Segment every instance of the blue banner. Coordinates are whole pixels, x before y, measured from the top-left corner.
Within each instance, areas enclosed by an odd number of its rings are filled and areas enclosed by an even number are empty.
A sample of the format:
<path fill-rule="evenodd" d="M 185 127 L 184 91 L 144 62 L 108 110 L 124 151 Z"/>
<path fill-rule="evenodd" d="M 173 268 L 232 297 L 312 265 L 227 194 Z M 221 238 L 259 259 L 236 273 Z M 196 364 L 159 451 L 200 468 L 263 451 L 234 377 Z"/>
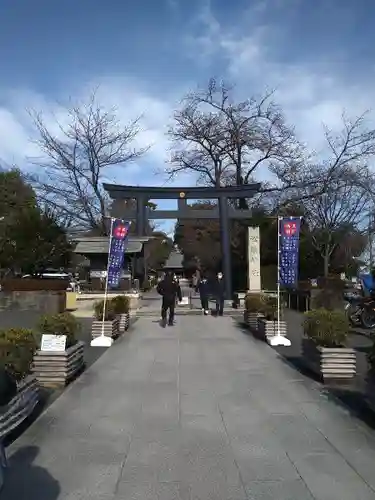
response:
<path fill-rule="evenodd" d="M 128 239 L 128 235 L 130 226 L 130 223 L 119 219 L 114 219 L 111 224 L 110 245 L 108 259 L 108 287 L 115 288 L 119 286 L 121 276 L 123 267 L 124 255 Z"/>
<path fill-rule="evenodd" d="M 287 217 L 283 218 L 279 218 L 279 253 L 279 282 L 281 286 L 290 287 L 296 286 L 298 282 L 299 252 L 299 241 L 301 221 L 301 217 Z"/>

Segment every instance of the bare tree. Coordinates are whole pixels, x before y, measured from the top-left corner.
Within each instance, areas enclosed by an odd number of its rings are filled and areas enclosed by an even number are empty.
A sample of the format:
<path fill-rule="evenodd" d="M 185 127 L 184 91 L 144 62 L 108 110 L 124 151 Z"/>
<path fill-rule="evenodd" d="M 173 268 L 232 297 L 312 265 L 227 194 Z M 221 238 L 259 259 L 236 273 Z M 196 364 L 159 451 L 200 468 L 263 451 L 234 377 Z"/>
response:
<path fill-rule="evenodd" d="M 199 174 L 199 180 L 215 186 L 224 185 L 229 183 L 239 185 L 248 183 L 258 172 L 261 167 L 274 174 L 284 187 L 293 183 L 304 160 L 304 151 L 296 139 L 292 128 L 288 127 L 281 111 L 272 101 L 272 93 L 268 93 L 259 99 L 253 98 L 240 102 L 234 102 L 231 87 L 211 79 L 207 88 L 190 93 L 183 99 L 182 108 L 175 113 L 175 123 L 168 132 L 172 142 L 172 160 L 167 172 L 170 176 L 189 171 Z"/>
<path fill-rule="evenodd" d="M 343 126 L 341 130 L 338 134 L 333 133 L 327 126 L 324 126 L 324 132 L 330 155 L 325 163 L 328 173 L 327 179 L 337 174 L 341 175 L 343 170 L 347 168 L 350 170 L 353 166 L 364 166 L 375 154 L 375 129 L 367 128 L 366 120 L 368 113 L 367 111 L 354 119 L 347 117 L 345 113 L 342 114 L 342 120 Z"/>
<path fill-rule="evenodd" d="M 322 257 L 324 262 L 324 276 L 328 275 L 332 254 L 347 234 L 351 232 L 362 233 L 365 229 L 364 223 L 367 219 L 369 210 L 372 205 L 371 198 L 365 186 L 365 180 L 368 174 L 367 169 L 355 167 L 350 168 L 349 165 L 343 165 L 341 172 L 336 171 L 336 175 L 325 182 L 323 194 L 311 196 L 307 192 L 303 202 L 304 216 L 309 228 L 308 234 L 311 236 L 312 244 Z M 313 186 L 309 186 L 308 190 L 316 188 Z"/>
<path fill-rule="evenodd" d="M 35 111 L 30 112 L 39 136 L 37 142 L 43 157 L 32 160 L 41 170 L 40 175 L 33 175 L 29 178 L 40 200 L 61 213 L 70 220 L 73 226 L 98 231 L 101 235 L 106 233 L 105 219 L 108 201 L 101 184 L 111 173 L 111 167 L 124 167 L 141 156 L 149 148 L 137 148 L 132 145 L 140 130 L 138 117 L 126 125 L 119 124 L 115 109 L 106 110 L 97 103 L 95 91 L 86 103 L 65 108 L 69 122 L 66 126 L 56 119 L 56 132 L 46 123 L 43 114 Z"/>
<path fill-rule="evenodd" d="M 324 136 L 326 140 L 327 149 L 321 153 L 322 158 L 315 158 L 314 163 L 309 162 L 298 170 L 298 175 L 291 177 L 282 184 L 289 189 L 274 190 L 272 186 L 264 186 L 262 192 L 272 194 L 276 202 L 275 206 L 281 206 L 316 198 L 330 191 L 332 185 L 338 182 L 341 177 L 346 175 L 354 181 L 353 172 L 356 172 L 355 181 L 358 189 L 360 188 L 375 201 L 374 180 L 370 170 L 368 164 L 375 154 L 375 130 L 366 126 L 367 112 L 351 120 L 343 112 L 342 119 L 342 128 L 339 133 L 335 133 L 324 125 Z M 286 171 L 289 176 L 290 172 Z"/>
<path fill-rule="evenodd" d="M 202 112 L 199 105 L 192 96 L 188 95 L 183 101 L 183 108 L 174 114 L 175 125 L 169 130 L 169 135 L 172 140 L 172 151 L 171 164 L 166 172 L 172 177 L 181 172 L 191 171 L 198 175 L 198 181 L 218 187 L 222 184 L 225 174 L 229 167 L 226 161 L 227 157 L 227 146 L 221 117 L 216 114 Z"/>

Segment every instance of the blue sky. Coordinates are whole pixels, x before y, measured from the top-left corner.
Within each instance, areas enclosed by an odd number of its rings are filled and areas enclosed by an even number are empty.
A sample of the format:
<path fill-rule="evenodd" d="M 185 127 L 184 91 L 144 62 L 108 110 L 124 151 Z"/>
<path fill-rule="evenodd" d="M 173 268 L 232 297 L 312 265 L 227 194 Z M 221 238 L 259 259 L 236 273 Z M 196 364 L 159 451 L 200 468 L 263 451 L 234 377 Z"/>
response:
<path fill-rule="evenodd" d="M 233 0 L 229 2 L 222 0 L 157 0 L 120 1 L 85 0 L 58 2 L 43 0 L 1 0 L 0 5 L 0 158 L 10 164 L 27 165 L 26 157 L 35 154 L 35 146 L 30 143 L 34 133 L 24 108 L 30 108 L 64 113 L 56 103 L 70 98 L 84 98 L 92 88 L 100 85 L 99 97 L 104 105 L 117 105 L 120 119 L 125 122 L 142 113 L 143 134 L 139 138 L 140 143 L 153 145 L 146 158 L 121 175 L 122 182 L 138 184 L 166 182 L 159 176 L 155 176 L 154 171 L 163 167 L 168 147 L 165 131 L 177 102 L 187 90 L 205 83 L 210 76 L 223 77 L 235 83 L 238 96 L 247 97 L 276 88 L 276 99 L 283 107 L 289 121 L 295 125 L 299 136 L 312 149 L 319 151 L 323 146 L 322 122 L 337 130 L 343 107 L 350 115 L 357 115 L 373 106 L 375 95 L 373 83 L 375 70 L 375 31 L 373 27 L 375 4 L 369 0 Z M 195 181 L 183 177 L 178 184 Z"/>

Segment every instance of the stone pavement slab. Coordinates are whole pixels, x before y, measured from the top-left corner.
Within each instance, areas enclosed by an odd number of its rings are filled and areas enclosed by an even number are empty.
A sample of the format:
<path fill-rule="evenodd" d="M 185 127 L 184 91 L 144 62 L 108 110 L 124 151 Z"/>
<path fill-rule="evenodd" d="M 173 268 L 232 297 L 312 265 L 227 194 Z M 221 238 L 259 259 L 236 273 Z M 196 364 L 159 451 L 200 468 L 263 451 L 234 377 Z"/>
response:
<path fill-rule="evenodd" d="M 326 397 L 319 384 L 305 378 L 287 365 L 272 348 L 242 333 L 230 317 L 217 318 L 181 315 L 173 328 L 162 329 L 154 319 L 143 317 L 138 320 L 130 336 L 120 339 L 61 396 L 9 450 L 11 465 L 1 499 L 34 500 L 251 500 L 375 500 L 375 438 L 367 428 Z"/>

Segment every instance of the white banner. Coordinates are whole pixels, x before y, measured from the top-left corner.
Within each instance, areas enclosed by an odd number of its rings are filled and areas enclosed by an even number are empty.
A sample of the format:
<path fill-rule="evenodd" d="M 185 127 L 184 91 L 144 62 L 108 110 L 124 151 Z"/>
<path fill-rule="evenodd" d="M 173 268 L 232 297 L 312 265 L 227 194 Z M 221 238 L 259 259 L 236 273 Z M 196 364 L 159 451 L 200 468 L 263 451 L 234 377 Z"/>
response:
<path fill-rule="evenodd" d="M 261 284 L 260 261 L 260 234 L 259 227 L 248 227 L 248 287 L 249 291 L 256 292 L 261 291 Z"/>

